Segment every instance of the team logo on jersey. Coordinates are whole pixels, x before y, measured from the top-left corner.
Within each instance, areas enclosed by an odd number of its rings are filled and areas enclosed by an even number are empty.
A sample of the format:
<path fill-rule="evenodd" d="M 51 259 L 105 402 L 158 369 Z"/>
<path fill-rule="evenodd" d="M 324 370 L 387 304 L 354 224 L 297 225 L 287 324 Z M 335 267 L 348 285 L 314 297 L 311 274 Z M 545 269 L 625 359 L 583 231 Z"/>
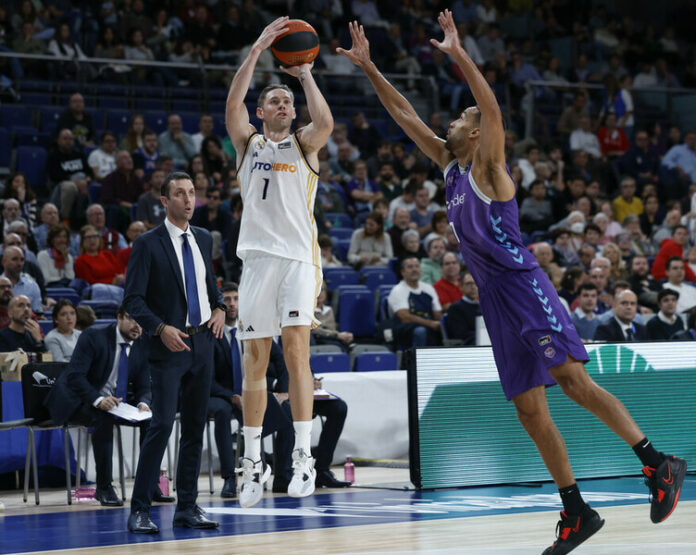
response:
<path fill-rule="evenodd" d="M 446 183 L 447 186 L 451 185 L 453 183 L 455 175 L 453 174 L 455 173 L 451 173 L 449 174 L 451 175 L 447 176 Z"/>
<path fill-rule="evenodd" d="M 538 339 L 538 342 L 539 346 L 543 346 L 549 344 L 552 340 L 549 334 Z"/>
<path fill-rule="evenodd" d="M 262 150 L 265 146 L 266 143 L 265 140 L 261 139 L 254 144 L 254 148 L 257 150 Z"/>
<path fill-rule="evenodd" d="M 289 312 L 289 317 L 291 318 L 295 318 L 299 317 L 299 311 L 295 310 Z"/>
<path fill-rule="evenodd" d="M 446 206 L 447 210 L 456 206 L 458 206 L 464 204 L 465 194 L 467 193 L 463 193 L 456 195 L 446 203 Z"/>
<path fill-rule="evenodd" d="M 548 358 L 552 358 L 555 356 L 556 352 L 552 347 L 548 347 L 544 352 L 545 356 Z"/>
<path fill-rule="evenodd" d="M 292 147 L 291 143 L 289 142 L 286 142 L 278 144 L 278 150 L 288 149 Z"/>
<path fill-rule="evenodd" d="M 259 170 L 281 172 L 285 172 L 294 173 L 297 171 L 297 167 L 295 164 L 275 163 L 274 164 L 265 162 L 258 161 L 254 163 L 251 171 Z"/>

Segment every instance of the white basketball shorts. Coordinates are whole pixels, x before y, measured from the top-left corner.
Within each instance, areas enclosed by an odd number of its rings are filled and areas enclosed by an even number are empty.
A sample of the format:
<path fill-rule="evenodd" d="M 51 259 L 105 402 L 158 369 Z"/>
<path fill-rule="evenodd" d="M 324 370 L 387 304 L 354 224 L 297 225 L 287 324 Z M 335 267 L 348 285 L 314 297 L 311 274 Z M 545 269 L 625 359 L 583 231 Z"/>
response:
<path fill-rule="evenodd" d="M 240 340 L 271 337 L 280 335 L 282 326 L 305 326 L 316 327 L 319 323 L 314 317 L 314 311 L 322 280 L 321 268 L 308 263 L 266 254 L 248 254 L 245 258 L 239 288 L 239 318 L 238 327 Z"/>

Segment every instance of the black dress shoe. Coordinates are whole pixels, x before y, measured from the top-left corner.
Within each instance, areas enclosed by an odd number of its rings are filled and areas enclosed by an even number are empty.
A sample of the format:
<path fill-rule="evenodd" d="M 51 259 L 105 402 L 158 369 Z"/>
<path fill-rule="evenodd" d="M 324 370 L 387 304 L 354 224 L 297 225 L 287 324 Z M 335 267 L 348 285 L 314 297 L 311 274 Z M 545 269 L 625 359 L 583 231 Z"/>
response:
<path fill-rule="evenodd" d="M 128 530 L 133 533 L 148 534 L 155 534 L 159 532 L 159 528 L 151 521 L 148 512 L 144 511 L 136 511 L 131 513 L 128 519 Z"/>
<path fill-rule="evenodd" d="M 157 485 L 153 493 L 152 501 L 156 502 L 165 503 L 171 503 L 176 501 L 176 498 L 173 496 L 166 496 L 162 493 L 160 488 Z"/>
<path fill-rule="evenodd" d="M 209 519 L 207 514 L 199 506 L 195 505 L 194 506 L 182 511 L 175 512 L 173 523 L 173 527 L 181 527 L 199 529 L 213 529 L 218 527 L 220 523 Z"/>
<path fill-rule="evenodd" d="M 106 488 L 102 489 L 98 488 L 95 490 L 95 494 L 94 498 L 100 502 L 102 506 L 123 506 L 123 501 L 117 494 L 113 486 L 110 485 Z"/>
<path fill-rule="evenodd" d="M 234 477 L 225 479 L 224 485 L 221 492 L 221 498 L 232 498 L 236 497 L 236 480 Z"/>
<path fill-rule="evenodd" d="M 351 487 L 351 482 L 346 481 L 342 481 L 336 478 L 334 474 L 329 470 L 324 470 L 322 471 L 317 471 L 315 483 L 316 487 L 339 488 Z"/>

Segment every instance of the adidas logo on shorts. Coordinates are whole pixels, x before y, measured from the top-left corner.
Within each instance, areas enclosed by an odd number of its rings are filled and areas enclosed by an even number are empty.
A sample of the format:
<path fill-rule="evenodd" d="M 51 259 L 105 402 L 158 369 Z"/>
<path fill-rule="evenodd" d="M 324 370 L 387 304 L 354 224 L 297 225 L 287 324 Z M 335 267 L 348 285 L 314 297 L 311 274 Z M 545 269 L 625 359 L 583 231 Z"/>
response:
<path fill-rule="evenodd" d="M 245 330 L 245 332 L 251 332 L 255 331 L 253 327 L 253 326 L 249 325 L 251 326 L 248 326 Z"/>

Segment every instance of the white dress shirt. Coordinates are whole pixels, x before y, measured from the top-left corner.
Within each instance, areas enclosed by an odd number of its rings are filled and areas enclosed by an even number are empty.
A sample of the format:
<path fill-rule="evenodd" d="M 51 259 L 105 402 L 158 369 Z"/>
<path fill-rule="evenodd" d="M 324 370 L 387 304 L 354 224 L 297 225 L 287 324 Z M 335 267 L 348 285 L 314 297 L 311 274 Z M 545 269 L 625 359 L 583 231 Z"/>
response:
<path fill-rule="evenodd" d="M 122 343 L 126 343 L 126 348 L 129 357 L 133 342 L 125 339 L 120 332 L 118 326 L 116 326 L 116 332 L 115 336 L 116 346 L 114 359 L 109 377 L 100 392 L 101 396 L 96 399 L 93 403 L 93 407 L 97 407 L 106 396 L 116 395 L 115 394 L 117 388 L 118 372 L 118 367 L 122 348 Z M 137 407 L 149 408 L 147 404 L 140 402 Z M 121 402 L 125 402 L 124 398 Z"/>
<path fill-rule="evenodd" d="M 207 322 L 212 315 L 206 283 L 206 270 L 205 263 L 195 237 L 191 231 L 190 225 L 186 232 L 174 225 L 166 218 L 164 222 L 176 254 L 183 282 L 184 291 L 186 291 L 185 275 L 184 268 L 182 248 L 183 242 L 182 236 L 188 232 L 188 241 L 191 248 L 195 268 L 196 282 L 200 307 L 201 320 L 200 324 Z M 187 312 L 186 326 L 191 325 L 188 313 Z"/>

